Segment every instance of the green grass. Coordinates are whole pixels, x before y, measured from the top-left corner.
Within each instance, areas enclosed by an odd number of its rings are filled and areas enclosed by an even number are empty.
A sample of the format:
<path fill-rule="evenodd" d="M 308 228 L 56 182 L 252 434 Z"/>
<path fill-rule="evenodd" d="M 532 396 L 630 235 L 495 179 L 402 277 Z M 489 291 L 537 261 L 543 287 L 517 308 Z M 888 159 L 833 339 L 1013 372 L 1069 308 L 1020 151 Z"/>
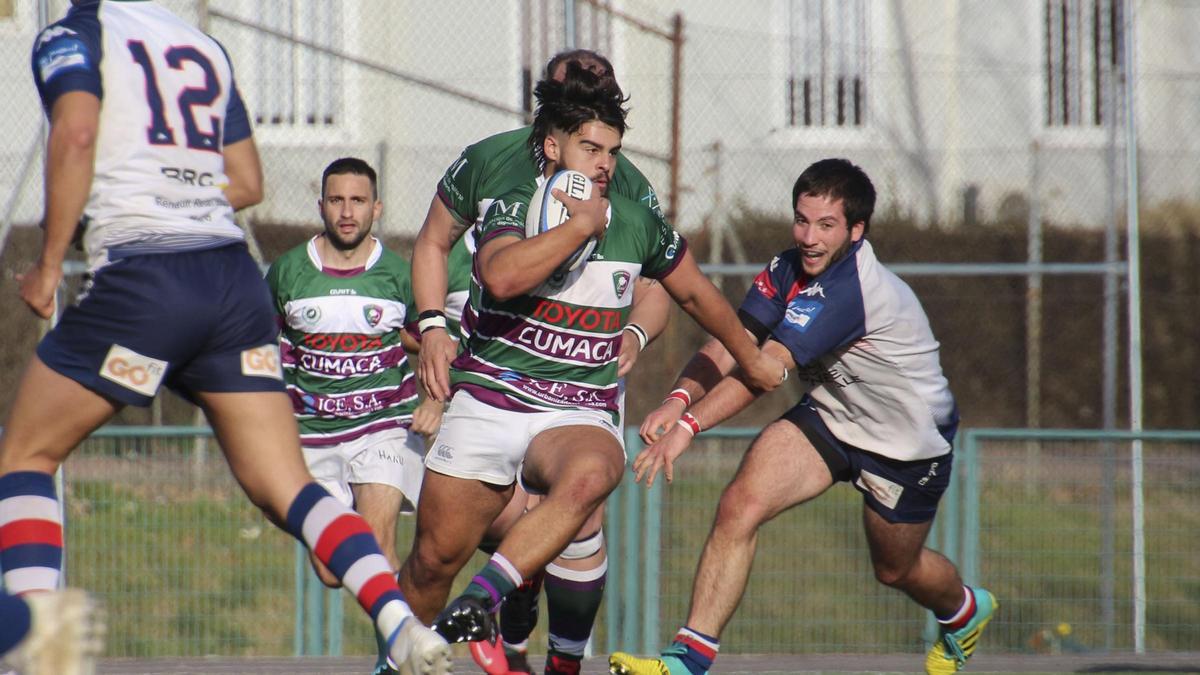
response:
<path fill-rule="evenodd" d="M 110 610 L 110 656 L 281 655 L 293 652 L 295 547 L 293 539 L 270 525 L 233 484 L 222 462 L 197 463 L 174 454 L 182 448 L 168 444 L 148 453 L 96 452 L 68 467 L 68 573 L 70 583 L 100 593 Z M 989 651 L 1026 651 L 1035 634 L 1064 622 L 1071 624 L 1074 645 L 1102 649 L 1111 633 L 1115 650 L 1132 648 L 1132 576 L 1128 486 L 1119 479 L 1115 493 L 1114 625 L 1103 625 L 1100 491 L 1089 477 L 1043 469 L 1033 490 L 1026 475 L 1001 471 L 1006 464 L 997 454 L 983 484 L 980 542 L 982 582 L 998 596 L 1002 608 L 985 637 Z M 855 490 L 840 484 L 821 497 L 784 514 L 760 531 L 756 562 L 743 602 L 722 638 L 727 652 L 749 653 L 920 651 L 927 615 L 903 595 L 879 585 L 873 577 L 861 524 L 861 499 Z M 1192 472 L 1177 470 L 1146 473 L 1147 649 L 1200 651 L 1200 517 Z M 694 456 L 663 496 L 660 640 L 667 640 L 686 615 L 695 566 L 719 495 L 737 460 L 735 453 L 713 453 L 703 460 Z M 370 654 L 375 649 L 370 626 L 351 598 L 344 596 L 344 654 Z M 402 556 L 411 542 L 412 520 L 403 517 L 397 539 Z M 531 642 L 532 652 L 544 651 L 544 618 Z M 479 555 L 464 570 L 459 586 L 483 563 Z M 603 609 L 596 644 L 605 645 Z M 609 541 L 620 536 L 610 524 Z"/>

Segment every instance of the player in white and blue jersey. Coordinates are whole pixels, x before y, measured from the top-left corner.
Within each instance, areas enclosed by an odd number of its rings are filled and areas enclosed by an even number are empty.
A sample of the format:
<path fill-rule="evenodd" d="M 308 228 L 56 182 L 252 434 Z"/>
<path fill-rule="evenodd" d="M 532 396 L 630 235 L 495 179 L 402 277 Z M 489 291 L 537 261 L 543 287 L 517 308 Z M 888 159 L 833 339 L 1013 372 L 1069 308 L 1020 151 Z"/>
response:
<path fill-rule="evenodd" d="M 216 41 L 152 2 L 77 1 L 66 17 L 41 32 L 31 55 L 36 85 L 51 123 L 46 158 L 45 235 L 39 259 L 21 281 L 20 295 L 38 316 L 50 317 L 66 251 L 79 226 L 93 279 L 84 294 L 40 344 L 24 374 L 0 442 L 0 561 L 6 590 L 21 594 L 56 588 L 62 565 L 62 526 L 52 474 L 79 443 L 126 405 L 148 405 L 164 383 L 204 409 L 239 483 L 272 520 L 309 546 L 355 596 L 388 641 L 393 659 L 420 672 L 445 672 L 450 667 L 448 645 L 414 618 L 366 522 L 313 481 L 302 460 L 296 423 L 282 382 L 274 307 L 266 285 L 233 220 L 233 211 L 261 200 L 261 167 L 228 55 Z"/>
<path fill-rule="evenodd" d="M 768 354 L 795 368 L 805 392 L 798 404 L 762 431 L 749 448 L 732 482 L 725 488 L 696 574 L 688 620 L 659 659 L 613 654 L 610 669 L 618 674 L 695 675 L 707 672 L 719 649 L 719 636 L 736 609 L 748 579 L 759 527 L 784 511 L 821 495 L 836 482 L 849 482 L 864 495 L 863 520 L 876 578 L 934 612 L 941 625 L 941 637 L 925 659 L 929 673 L 952 673 L 963 666 L 998 604 L 988 590 L 966 587 L 951 561 L 924 546 L 939 500 L 949 484 L 958 413 L 938 358 L 939 345 L 912 289 L 879 262 L 866 236 L 875 202 L 875 190 L 864 171 L 844 159 L 826 159 L 809 166 L 793 185 L 794 247 L 775 256 L 755 280 L 738 312 L 744 326 Z M 674 461 L 687 449 L 695 433 L 726 420 L 752 403 L 759 394 L 746 386 L 719 345 L 708 344 L 690 361 L 664 405 L 648 416 L 640 431 L 650 445 L 633 462 L 637 479 L 651 484 L 660 468 L 671 481 Z"/>

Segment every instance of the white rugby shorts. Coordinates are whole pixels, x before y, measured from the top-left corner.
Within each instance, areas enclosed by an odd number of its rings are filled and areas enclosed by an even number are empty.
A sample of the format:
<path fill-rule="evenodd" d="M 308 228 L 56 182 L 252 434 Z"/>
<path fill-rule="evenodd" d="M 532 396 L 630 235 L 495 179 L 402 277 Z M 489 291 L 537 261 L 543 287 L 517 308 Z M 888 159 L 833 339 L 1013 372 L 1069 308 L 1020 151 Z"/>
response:
<path fill-rule="evenodd" d="M 479 401 L 461 389 L 454 394 L 444 416 L 437 436 L 425 458 L 426 467 L 441 474 L 505 486 L 514 483 L 528 447 L 535 436 L 544 431 L 560 427 L 580 425 L 600 427 L 612 434 L 624 450 L 622 434 L 613 424 L 609 412 L 579 409 L 529 413 L 503 410 Z"/>
<path fill-rule="evenodd" d="M 352 484 L 374 483 L 388 485 L 400 490 L 406 500 L 401 512 L 412 512 L 418 502 L 424 467 L 425 446 L 421 435 L 404 428 L 394 428 L 368 434 L 356 439 L 330 446 L 304 447 L 304 457 L 310 472 L 319 484 L 333 496 L 348 507 L 353 507 Z"/>

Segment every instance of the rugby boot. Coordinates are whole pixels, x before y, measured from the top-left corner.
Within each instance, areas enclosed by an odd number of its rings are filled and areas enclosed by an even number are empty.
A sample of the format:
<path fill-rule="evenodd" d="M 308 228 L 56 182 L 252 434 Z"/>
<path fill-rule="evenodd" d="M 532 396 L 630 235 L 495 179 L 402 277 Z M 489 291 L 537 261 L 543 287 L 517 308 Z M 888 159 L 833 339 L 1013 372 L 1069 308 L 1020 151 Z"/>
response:
<path fill-rule="evenodd" d="M 67 589 L 58 591 L 29 593 L 23 596 L 30 609 L 31 617 L 30 631 L 5 659 L 23 675 L 91 675 L 96 672 L 96 660 L 103 650 L 106 627 L 104 613 L 87 593 L 77 589 Z"/>
<path fill-rule="evenodd" d="M 544 675 L 579 675 L 581 668 L 581 659 L 565 657 L 557 654 L 551 654 L 547 656 L 544 671 Z"/>
<path fill-rule="evenodd" d="M 980 634 L 989 622 L 999 605 L 994 596 L 988 590 L 971 588 L 970 591 L 973 595 L 976 608 L 974 615 L 966 625 L 957 630 L 951 631 L 941 626 L 939 639 L 928 652 L 925 663 L 926 673 L 930 675 L 949 675 L 963 668 L 966 662 L 975 651 Z"/>
<path fill-rule="evenodd" d="M 472 658 L 483 671 L 489 675 L 507 675 L 510 671 L 510 666 L 502 643 L 498 640 L 480 640 L 469 642 L 469 651 Z"/>
<path fill-rule="evenodd" d="M 609 671 L 611 675 L 692 675 L 680 657 L 687 653 L 686 646 L 673 642 L 659 657 L 639 657 L 621 652 L 616 652 L 611 655 L 609 661 Z"/>
<path fill-rule="evenodd" d="M 416 617 L 410 616 L 402 622 L 400 626 L 388 640 L 390 657 L 392 661 L 400 665 L 399 672 L 406 675 L 445 675 L 453 672 L 449 644 L 437 633 L 423 625 Z"/>
<path fill-rule="evenodd" d="M 433 627 L 448 643 L 487 641 L 497 642 L 495 624 L 491 614 L 478 598 L 462 595 L 453 600 L 436 618 Z"/>

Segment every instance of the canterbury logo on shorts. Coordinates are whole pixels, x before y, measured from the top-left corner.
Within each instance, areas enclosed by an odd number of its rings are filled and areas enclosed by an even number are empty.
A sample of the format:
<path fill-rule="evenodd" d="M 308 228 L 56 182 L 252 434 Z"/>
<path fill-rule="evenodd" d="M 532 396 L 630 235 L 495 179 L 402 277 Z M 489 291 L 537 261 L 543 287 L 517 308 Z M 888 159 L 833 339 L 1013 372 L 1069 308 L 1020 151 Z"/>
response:
<path fill-rule="evenodd" d="M 99 372 L 100 376 L 128 389 L 144 395 L 154 397 L 166 373 L 168 362 L 148 357 L 121 346 L 114 344 L 110 349 Z"/>
<path fill-rule="evenodd" d="M 245 350 L 241 354 L 241 368 L 242 374 L 248 376 L 267 377 L 283 381 L 283 376 L 281 368 L 279 347 L 275 344 L 269 344 Z"/>

